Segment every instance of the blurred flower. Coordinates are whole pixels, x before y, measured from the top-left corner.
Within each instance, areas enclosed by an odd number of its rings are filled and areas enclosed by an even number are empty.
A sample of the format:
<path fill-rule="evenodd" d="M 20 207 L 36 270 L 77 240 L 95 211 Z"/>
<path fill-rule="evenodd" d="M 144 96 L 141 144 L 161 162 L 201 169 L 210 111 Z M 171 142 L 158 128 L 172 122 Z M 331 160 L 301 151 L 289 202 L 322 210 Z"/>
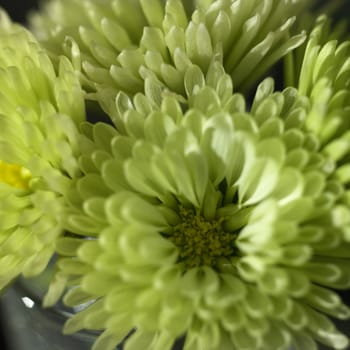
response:
<path fill-rule="evenodd" d="M 83 328 L 105 330 L 93 346 L 95 350 L 111 350 L 133 329 L 137 330 L 126 341 L 125 349 L 169 350 L 177 337 L 186 335 L 184 350 L 267 349 L 287 350 L 292 344 L 296 350 L 315 349 L 317 341 L 338 349 L 346 349 L 348 341 L 324 314 L 341 319 L 350 317 L 350 311 L 330 288 L 350 288 L 349 260 L 350 244 L 346 239 L 350 221 L 350 214 L 341 201 L 344 186 L 331 176 L 333 169 L 327 158 L 319 150 L 320 144 L 316 136 L 303 128 L 309 105 L 308 98 L 299 96 L 296 89 L 288 88 L 281 92 L 274 92 L 273 81 L 267 78 L 259 87 L 249 112 L 242 94 L 232 94 L 232 81 L 219 62 L 213 62 L 205 75 L 198 66 L 190 66 L 183 76 L 186 89 L 186 106 L 174 96 L 152 89 L 148 95 L 137 94 L 132 100 L 120 92 L 117 98 L 117 111 L 125 129 L 120 130 L 103 123 L 83 126 L 85 135 L 79 163 L 83 174 L 69 193 L 70 208 L 66 210 L 64 227 L 79 236 L 59 238 L 56 249 L 62 256 L 57 264 L 59 270 L 47 296 L 46 304 L 54 303 L 66 286 L 70 288 L 63 300 L 69 305 L 91 304 L 67 322 L 64 332 L 71 333 Z"/>
<path fill-rule="evenodd" d="M 350 41 L 338 41 L 343 31 L 338 29 L 332 30 L 330 22 L 324 15 L 317 19 L 306 45 L 299 76 L 298 90 L 301 95 L 307 96 L 310 100 L 307 116 L 305 120 L 305 128 L 317 136 L 320 143 L 320 151 L 334 163 L 335 170 L 332 175 L 335 179 L 343 184 L 345 191 L 342 197 L 343 202 L 349 205 L 350 195 L 349 189 L 350 173 L 349 157 L 350 153 L 350 137 L 349 128 L 350 124 L 348 116 L 350 109 L 350 94 L 349 90 L 350 82 Z"/>
<path fill-rule="evenodd" d="M 182 95 L 186 92 L 183 84 L 185 71 L 193 64 L 198 65 L 206 73 L 213 56 L 219 56 L 227 73 L 231 76 L 236 89 L 242 91 L 256 86 L 257 81 L 274 63 L 305 41 L 305 33 L 301 31 L 295 35 L 289 35 L 296 16 L 314 1 L 288 1 L 254 0 L 244 1 L 222 0 L 218 1 L 208 0 L 191 1 L 173 0 L 148 0 L 126 1 L 121 0 L 107 1 L 52 0 L 45 3 L 41 12 L 33 14 L 31 20 L 33 30 L 44 45 L 55 54 L 64 52 L 72 58 L 78 68 L 82 64 L 85 77 L 84 82 L 92 91 L 105 92 L 97 98 L 108 113 L 108 104 L 105 100 L 107 93 L 114 99 L 118 90 L 131 94 L 142 92 L 147 77 L 156 76 L 165 88 Z"/>
<path fill-rule="evenodd" d="M 293 28 L 293 33 L 297 33 L 304 28 L 308 33 L 308 38 L 302 45 L 287 54 L 284 59 L 285 67 L 285 75 L 283 83 L 286 86 L 296 86 L 305 79 L 300 76 L 302 64 L 309 59 L 305 54 L 306 46 L 322 46 L 330 41 L 337 41 L 341 42 L 346 41 L 349 37 L 347 32 L 348 30 L 347 20 L 342 19 L 338 14 L 339 20 L 335 21 L 331 21 L 330 13 L 334 12 L 330 9 L 312 9 L 312 11 L 307 11 L 298 17 L 297 16 L 296 24 Z M 325 3 L 326 7 L 332 7 L 332 4 L 339 12 L 342 10 L 343 0 Z"/>
<path fill-rule="evenodd" d="M 9 281 L 21 273 L 27 276 L 36 275 L 42 271 L 53 254 L 55 247 L 55 240 L 61 232 L 61 227 L 55 218 L 61 206 L 62 196 L 66 191 L 70 182 L 79 172 L 76 157 L 79 152 L 76 136 L 77 132 L 76 126 L 84 117 L 84 104 L 82 92 L 78 81 L 68 59 L 61 57 L 57 76 L 48 57 L 31 34 L 23 28 L 12 23 L 7 17 L 5 13 L 1 11 L 0 26 L 0 82 L 1 86 L 0 99 L 0 270 L 0 288 L 4 287 Z"/>

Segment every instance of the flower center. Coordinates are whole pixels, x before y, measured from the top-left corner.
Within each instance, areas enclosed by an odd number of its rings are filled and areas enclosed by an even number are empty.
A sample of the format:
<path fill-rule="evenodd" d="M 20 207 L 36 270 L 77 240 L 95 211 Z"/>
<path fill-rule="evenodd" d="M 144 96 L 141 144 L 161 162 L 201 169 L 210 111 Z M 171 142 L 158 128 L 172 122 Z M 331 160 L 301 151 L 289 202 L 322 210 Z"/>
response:
<path fill-rule="evenodd" d="M 225 232 L 222 226 L 222 220 L 207 221 L 197 212 L 193 210 L 180 207 L 179 214 L 181 222 L 173 227 L 172 235 L 168 238 L 179 248 L 179 262 L 184 263 L 186 269 L 201 266 L 206 266 L 217 267 L 219 258 L 231 257 L 234 253 L 234 244 L 237 234 Z"/>
<path fill-rule="evenodd" d="M 30 171 L 21 166 L 14 164 L 7 163 L 1 160 L 0 161 L 0 182 L 2 182 L 17 188 L 22 189 L 28 189 L 29 187 L 29 183 L 31 176 Z"/>

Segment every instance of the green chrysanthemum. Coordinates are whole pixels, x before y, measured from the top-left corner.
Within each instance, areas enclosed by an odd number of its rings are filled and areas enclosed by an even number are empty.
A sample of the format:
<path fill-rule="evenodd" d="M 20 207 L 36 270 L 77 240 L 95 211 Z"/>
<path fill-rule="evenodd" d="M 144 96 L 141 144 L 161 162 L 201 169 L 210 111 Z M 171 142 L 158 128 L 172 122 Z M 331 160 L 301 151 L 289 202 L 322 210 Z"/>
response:
<path fill-rule="evenodd" d="M 334 176 L 337 180 L 342 182 L 347 190 L 344 196 L 344 201 L 349 204 L 349 198 L 348 186 L 350 179 L 350 167 L 349 163 L 350 147 L 350 139 L 349 128 L 350 124 L 348 116 L 350 109 L 350 94 L 349 90 L 350 78 L 350 41 L 340 42 L 334 38 L 341 36 L 330 32 L 328 19 L 323 16 L 316 21 L 316 25 L 310 36 L 306 46 L 303 62 L 301 66 L 298 88 L 300 94 L 310 98 L 310 105 L 308 115 L 306 119 L 305 128 L 311 131 L 317 136 L 320 141 L 322 152 L 328 157 L 334 161 L 336 165 Z"/>
<path fill-rule="evenodd" d="M 176 338 L 186 334 L 184 350 L 231 350 L 288 349 L 291 344 L 298 350 L 316 349 L 316 340 L 337 349 L 345 349 L 349 342 L 324 314 L 342 319 L 350 316 L 350 311 L 330 288 L 348 288 L 350 284 L 349 263 L 350 245 L 346 240 L 350 219 L 349 211 L 340 203 L 344 187 L 331 177 L 333 166 L 319 151 L 320 144 L 314 135 L 302 129 L 309 103 L 292 88 L 274 94 L 272 80 L 267 80 L 260 85 L 249 113 L 243 97 L 232 93 L 232 81 L 219 63 L 213 61 L 205 77 L 198 66 L 188 67 L 184 78 L 187 94 L 187 106 L 172 96 L 154 90 L 147 96 L 138 93 L 132 100 L 121 92 L 117 99 L 117 111 L 125 129 L 118 130 L 106 124 L 86 125 L 82 146 L 81 169 L 84 174 L 69 195 L 71 206 L 67 211 L 66 228 L 83 238 L 67 237 L 59 239 L 57 248 L 62 257 L 58 262 L 59 271 L 45 302 L 52 303 L 67 284 L 70 288 L 64 299 L 68 305 L 93 303 L 68 321 L 65 332 L 73 332 L 83 328 L 105 330 L 95 344 L 94 349 L 112 350 L 132 329 L 137 329 L 126 342 L 125 349 L 169 350 Z"/>
<path fill-rule="evenodd" d="M 76 139 L 76 126 L 84 117 L 84 104 L 79 82 L 69 61 L 65 58 L 60 59 L 59 72 L 57 76 L 48 57 L 31 34 L 21 27 L 12 23 L 2 11 L 0 21 L 0 82 L 1 86 L 0 99 L 0 281 L 0 288 L 4 287 L 9 281 L 21 273 L 27 276 L 36 275 L 44 269 L 55 248 L 55 240 L 62 230 L 55 217 L 60 207 L 62 199 L 71 179 L 79 173 L 76 157 L 79 151 Z"/>
<path fill-rule="evenodd" d="M 296 18 L 296 22 L 291 31 L 293 36 L 303 30 L 308 33 L 308 39 L 300 46 L 286 55 L 284 59 L 285 68 L 283 86 L 298 86 L 299 82 L 302 78 L 300 76 L 302 65 L 305 64 L 304 59 L 308 57 L 305 51 L 307 46 L 312 46 L 314 51 L 316 46 L 322 47 L 328 42 L 332 41 L 343 42 L 349 39 L 349 24 L 346 15 L 349 9 L 349 3 L 343 0 L 321 1 L 314 1 L 314 6 L 309 7 L 309 10 L 302 13 Z"/>
<path fill-rule="evenodd" d="M 286 55 L 284 60 L 285 66 L 284 79 L 283 84 L 286 86 L 296 86 L 306 78 L 300 74 L 303 65 L 307 64 L 308 54 L 306 51 L 307 46 L 309 46 L 309 50 L 313 47 L 318 46 L 320 47 L 331 41 L 344 41 L 348 38 L 347 31 L 347 22 L 343 20 L 339 20 L 334 23 L 330 20 L 329 12 L 333 12 L 329 10 L 324 12 L 320 11 L 318 15 L 313 12 L 307 12 L 300 16 L 299 17 L 293 31 L 299 32 L 301 29 L 305 29 L 309 34 L 308 39 L 300 46 Z M 337 6 L 339 11 L 342 7 L 343 0 L 339 0 Z M 309 85 L 311 82 L 309 76 L 307 79 Z M 331 2 L 330 5 L 335 4 L 335 2 Z"/>
<path fill-rule="evenodd" d="M 350 61 L 349 57 L 350 47 L 350 41 L 339 42 L 336 38 L 340 35 L 336 36 L 329 32 L 329 22 L 326 17 L 322 16 L 318 20 L 314 29 L 311 34 L 306 47 L 299 77 L 298 88 L 300 94 L 310 97 L 313 110 L 311 110 L 306 127 L 314 132 L 321 140 L 324 145 L 330 140 L 339 136 L 339 130 L 343 131 L 348 129 L 348 123 L 346 115 L 349 108 L 349 93 L 348 89 L 350 80 Z"/>
<path fill-rule="evenodd" d="M 213 57 L 219 55 L 227 72 L 231 75 L 236 89 L 244 90 L 256 84 L 257 79 L 277 61 L 304 41 L 305 36 L 303 32 L 291 37 L 289 30 L 295 21 L 295 17 L 313 1 L 237 0 L 210 0 L 188 1 L 177 0 L 91 1 L 54 0 L 47 3 L 44 9 L 45 15 L 40 14 L 33 15 L 32 20 L 34 30 L 45 45 L 54 52 L 61 52 L 61 46 L 64 38 L 72 38 L 77 42 L 81 52 L 83 70 L 91 88 L 110 93 L 115 97 L 115 91 L 120 90 L 132 94 L 143 91 L 145 78 L 155 75 L 163 83 L 164 87 L 181 94 L 185 92 L 183 83 L 184 73 L 190 65 L 197 64 L 206 72 Z M 76 65 L 80 65 L 79 51 L 72 39 L 67 39 L 64 50 L 67 55 L 71 56 Z"/>

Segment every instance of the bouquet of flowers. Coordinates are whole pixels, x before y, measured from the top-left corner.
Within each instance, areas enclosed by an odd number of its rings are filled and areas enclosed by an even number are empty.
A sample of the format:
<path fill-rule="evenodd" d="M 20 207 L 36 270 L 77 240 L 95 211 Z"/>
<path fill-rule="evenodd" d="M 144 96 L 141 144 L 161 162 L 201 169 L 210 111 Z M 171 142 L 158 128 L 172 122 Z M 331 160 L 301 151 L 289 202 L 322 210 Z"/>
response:
<path fill-rule="evenodd" d="M 50 306 L 62 299 L 67 306 L 81 305 L 81 310 L 67 321 L 63 331 L 69 334 L 84 329 L 102 331 L 93 346 L 93 350 L 112 350 L 125 339 L 125 350 L 170 350 L 177 338 L 184 337 L 184 350 L 310 350 L 323 343 L 333 349 L 345 349 L 349 343 L 348 337 L 337 330 L 331 318 L 348 319 L 350 311 L 335 290 L 350 288 L 350 51 L 346 22 L 331 20 L 342 7 L 342 1 L 321 2 L 310 0 L 47 0 L 39 11 L 30 15 L 30 30 L 16 24 L 2 10 L 0 21 L 0 286 L 4 288 L 19 275 L 26 277 L 40 275 L 54 257 L 54 274 L 44 300 L 44 306 Z"/>

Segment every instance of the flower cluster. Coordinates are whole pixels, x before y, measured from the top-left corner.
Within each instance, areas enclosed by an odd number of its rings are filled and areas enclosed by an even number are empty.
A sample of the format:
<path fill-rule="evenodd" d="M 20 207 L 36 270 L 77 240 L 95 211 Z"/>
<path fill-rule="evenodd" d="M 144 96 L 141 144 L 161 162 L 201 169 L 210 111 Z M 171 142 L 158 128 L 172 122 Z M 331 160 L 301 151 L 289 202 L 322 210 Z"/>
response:
<path fill-rule="evenodd" d="M 324 344 L 334 349 L 345 349 L 350 343 L 348 337 L 337 330 L 331 319 L 350 319 L 350 310 L 334 290 L 350 288 L 350 138 L 348 114 L 350 110 L 350 42 L 343 39 L 345 30 L 333 27 L 326 13 L 306 23 L 303 19 L 317 1 L 276 0 L 129 0 L 49 0 L 40 11 L 31 15 L 32 34 L 2 14 L 0 21 L 0 79 L 3 87 L 0 96 L 0 288 L 20 274 L 27 276 L 40 274 L 55 253 L 56 270 L 44 301 L 47 307 L 63 298 L 64 303 L 80 310 L 66 322 L 64 333 L 72 333 L 84 329 L 102 331 L 93 346 L 93 350 L 112 350 L 123 340 L 125 350 L 171 350 L 177 338 L 184 338 L 184 350 L 295 350 L 317 349 L 317 344 Z M 277 75 L 279 89 L 272 77 L 285 60 L 285 80 Z M 89 122 L 89 109 L 85 112 L 85 103 L 101 116 L 96 123 Z"/>
<path fill-rule="evenodd" d="M 20 273 L 30 276 L 40 273 L 45 267 L 55 251 L 55 240 L 63 231 L 62 225 L 58 222 L 58 215 L 62 207 L 63 197 L 69 186 L 70 181 L 80 173 L 77 157 L 80 152 L 77 138 L 78 132 L 77 126 L 85 117 L 83 92 L 78 79 L 68 59 L 61 57 L 57 74 L 48 56 L 35 39 L 27 30 L 11 22 L 5 13 L 1 13 L 0 26 L 0 79 L 2 88 L 0 95 L 0 122 L 1 126 L 0 145 L 0 195 L 1 201 L 0 208 L 0 287 L 2 288 Z"/>

